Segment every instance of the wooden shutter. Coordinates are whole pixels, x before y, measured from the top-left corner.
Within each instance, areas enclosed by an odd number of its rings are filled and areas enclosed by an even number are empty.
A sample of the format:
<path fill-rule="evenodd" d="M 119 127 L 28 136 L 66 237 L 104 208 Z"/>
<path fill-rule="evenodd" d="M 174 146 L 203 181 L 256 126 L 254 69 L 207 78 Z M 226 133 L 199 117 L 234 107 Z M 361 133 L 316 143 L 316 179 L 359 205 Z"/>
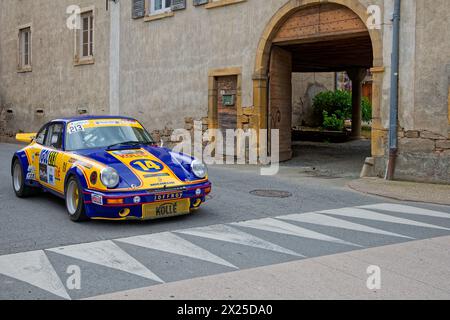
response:
<path fill-rule="evenodd" d="M 186 0 L 172 0 L 172 4 L 171 7 L 172 11 L 174 11 L 186 9 Z"/>
<path fill-rule="evenodd" d="M 208 0 L 193 0 L 193 5 L 195 6 L 204 5 L 202 4 L 206 4 L 210 1 Z"/>
<path fill-rule="evenodd" d="M 134 19 L 141 18 L 145 16 L 145 1 L 147 0 L 132 0 L 132 18 Z"/>

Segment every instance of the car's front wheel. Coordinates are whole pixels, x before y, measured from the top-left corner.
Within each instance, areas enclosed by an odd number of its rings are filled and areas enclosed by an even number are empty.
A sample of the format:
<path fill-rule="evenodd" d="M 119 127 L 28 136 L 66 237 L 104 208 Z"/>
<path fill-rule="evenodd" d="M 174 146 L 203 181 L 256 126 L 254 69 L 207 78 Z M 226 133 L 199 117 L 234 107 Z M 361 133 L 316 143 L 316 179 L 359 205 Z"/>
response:
<path fill-rule="evenodd" d="M 85 213 L 85 208 L 82 193 L 82 189 L 78 180 L 73 176 L 68 179 L 65 190 L 66 207 L 70 218 L 72 221 L 79 222 L 89 220 Z"/>
<path fill-rule="evenodd" d="M 12 183 L 14 191 L 17 197 L 22 198 L 28 197 L 34 193 L 35 189 L 26 185 L 25 184 L 25 178 L 23 172 L 24 172 L 21 164 L 19 160 L 16 158 L 13 163 L 12 170 Z"/>

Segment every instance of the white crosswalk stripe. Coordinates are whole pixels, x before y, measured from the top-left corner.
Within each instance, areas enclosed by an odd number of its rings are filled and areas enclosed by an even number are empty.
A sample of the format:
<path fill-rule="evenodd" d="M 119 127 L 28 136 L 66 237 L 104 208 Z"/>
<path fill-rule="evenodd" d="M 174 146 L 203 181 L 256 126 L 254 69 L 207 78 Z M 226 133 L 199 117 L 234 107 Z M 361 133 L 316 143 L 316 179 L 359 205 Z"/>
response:
<path fill-rule="evenodd" d="M 382 204 L 377 204 L 373 205 L 361 206 L 359 208 L 367 209 L 371 209 L 387 211 L 399 213 L 403 213 L 422 216 L 427 216 L 441 218 L 446 218 L 450 219 L 450 214 L 438 211 L 403 205 L 397 204 L 393 204 L 386 203 Z"/>
<path fill-rule="evenodd" d="M 340 219 L 317 213 L 305 213 L 303 214 L 296 214 L 284 216 L 277 217 L 277 219 L 292 221 L 307 223 L 318 225 L 338 228 L 363 232 L 384 235 L 390 236 L 410 239 L 414 239 L 414 238 L 403 235 L 374 228 Z"/>
<path fill-rule="evenodd" d="M 104 266 L 114 269 L 126 272 L 159 282 L 165 282 L 159 278 L 159 277 L 149 270 L 138 261 L 132 257 L 111 241 L 100 241 L 98 242 L 88 243 L 50 249 L 48 251 L 54 252 L 60 254 L 87 262 Z"/>
<path fill-rule="evenodd" d="M 221 245 L 207 243 L 209 239 L 250 247 L 257 248 L 299 257 L 306 256 L 266 240 L 265 235 L 269 233 L 283 234 L 297 237 L 288 238 L 297 243 L 305 238 L 350 246 L 357 248 L 362 246 L 323 233 L 311 230 L 306 226 L 297 224 L 302 223 L 374 234 L 382 237 L 386 236 L 397 237 L 399 241 L 415 238 L 394 232 L 384 230 L 384 226 L 391 228 L 398 224 L 414 227 L 430 228 L 430 235 L 433 229 L 450 231 L 450 229 L 442 226 L 399 217 L 389 213 L 411 214 L 419 217 L 450 218 L 450 214 L 442 212 L 403 205 L 401 204 L 379 204 L 290 215 L 234 223 L 152 234 L 61 247 L 57 248 L 5 255 L 0 257 L 0 275 L 18 280 L 65 299 L 71 298 L 50 261 L 57 257 L 49 252 L 125 272 L 158 282 L 165 282 L 140 262 L 125 251 L 130 248 L 122 245 L 123 249 L 118 245 L 124 244 L 134 245 L 134 250 L 152 249 L 156 252 L 147 252 L 158 257 L 157 251 L 196 259 L 198 263 L 209 262 L 235 269 L 239 268 L 220 257 Z M 351 222 L 349 218 L 356 218 L 362 221 L 373 221 L 381 223 L 376 228 L 367 225 L 363 222 Z M 203 239 L 205 244 L 196 245 L 194 239 L 187 236 L 195 236 Z M 268 232 L 257 236 L 250 234 L 250 229 Z M 424 237 L 424 231 L 420 229 L 420 238 Z M 322 246 L 317 246 L 319 254 Z"/>
<path fill-rule="evenodd" d="M 312 239 L 317 240 L 330 242 L 348 245 L 352 246 L 361 247 L 360 245 L 355 244 L 320 233 L 307 229 L 291 224 L 281 221 L 270 218 L 264 219 L 235 223 L 232 224 L 250 228 L 273 232 L 283 234 Z"/>
<path fill-rule="evenodd" d="M 116 241 L 130 244 L 142 247 L 156 250 L 189 257 L 209 262 L 226 266 L 232 268 L 237 269 L 237 267 L 204 249 L 170 232 L 133 237 L 115 240 Z"/>
<path fill-rule="evenodd" d="M 0 256 L 0 273 L 7 276 L 27 283 L 65 299 L 71 299 L 57 274 L 45 253 L 43 250 Z"/>
<path fill-rule="evenodd" d="M 204 227 L 185 230 L 177 231 L 177 233 L 185 234 L 227 242 L 273 251 L 287 254 L 296 256 L 305 257 L 302 255 L 274 244 L 259 238 L 226 225 L 216 225 L 214 226 Z"/>
<path fill-rule="evenodd" d="M 382 222 L 394 223 L 413 226 L 445 230 L 450 230 L 450 229 L 443 227 L 402 218 L 400 218 L 367 210 L 358 208 L 346 208 L 342 209 L 337 209 L 333 210 L 321 211 L 320 213 L 347 217 L 364 219 Z"/>

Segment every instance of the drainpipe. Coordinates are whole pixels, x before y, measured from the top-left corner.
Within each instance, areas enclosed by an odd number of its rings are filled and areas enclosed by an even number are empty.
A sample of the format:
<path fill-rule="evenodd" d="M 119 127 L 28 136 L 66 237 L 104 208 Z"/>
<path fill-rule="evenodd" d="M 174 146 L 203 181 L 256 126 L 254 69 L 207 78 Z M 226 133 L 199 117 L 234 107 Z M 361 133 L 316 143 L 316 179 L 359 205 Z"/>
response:
<path fill-rule="evenodd" d="M 110 26 L 109 71 L 109 115 L 120 115 L 120 28 L 120 7 L 121 5 L 119 0 L 110 0 L 109 6 L 110 16 Z"/>
<path fill-rule="evenodd" d="M 400 24 L 401 0 L 395 0 L 393 19 L 393 42 L 391 60 L 391 79 L 390 102 L 390 114 L 389 137 L 389 157 L 386 175 L 386 180 L 394 180 L 395 166 L 398 150 L 398 94 L 399 72 L 399 54 L 400 32 Z"/>

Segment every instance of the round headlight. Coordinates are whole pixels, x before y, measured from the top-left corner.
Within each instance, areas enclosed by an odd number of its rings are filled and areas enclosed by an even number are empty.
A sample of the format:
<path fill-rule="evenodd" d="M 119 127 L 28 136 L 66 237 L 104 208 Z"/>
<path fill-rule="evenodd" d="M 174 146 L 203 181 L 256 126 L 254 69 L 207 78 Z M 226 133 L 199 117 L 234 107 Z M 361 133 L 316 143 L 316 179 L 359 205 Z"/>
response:
<path fill-rule="evenodd" d="M 197 177 L 202 179 L 206 177 L 207 173 L 207 168 L 205 164 L 198 160 L 194 160 L 191 164 L 191 167 L 193 172 Z"/>
<path fill-rule="evenodd" d="M 116 188 L 119 183 L 120 178 L 119 175 L 115 169 L 110 167 L 106 167 L 108 168 L 104 168 L 101 172 L 101 177 L 100 177 L 103 184 L 108 188 Z"/>

